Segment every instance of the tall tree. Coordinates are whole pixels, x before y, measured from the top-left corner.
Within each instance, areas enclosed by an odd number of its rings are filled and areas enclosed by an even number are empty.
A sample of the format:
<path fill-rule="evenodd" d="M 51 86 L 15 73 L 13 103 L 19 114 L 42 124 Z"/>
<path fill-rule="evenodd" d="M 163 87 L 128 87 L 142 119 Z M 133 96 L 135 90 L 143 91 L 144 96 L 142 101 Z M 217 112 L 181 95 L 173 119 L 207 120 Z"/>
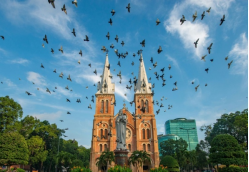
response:
<path fill-rule="evenodd" d="M 0 165 L 7 165 L 8 171 L 10 171 L 10 167 L 11 165 L 22 164 L 28 164 L 29 157 L 29 153 L 27 143 L 23 136 L 16 132 L 9 132 L 5 133 L 1 133 L 0 136 Z"/>
<path fill-rule="evenodd" d="M 104 170 L 108 170 L 107 169 L 108 164 L 111 165 L 111 163 L 115 161 L 114 152 L 110 151 L 109 150 L 108 148 L 106 151 L 102 152 L 102 153 L 98 159 L 97 157 L 97 160 L 96 165 L 100 167 L 100 168 L 105 167 L 106 169 Z"/>
<path fill-rule="evenodd" d="M 141 151 L 138 150 L 134 151 L 131 155 L 128 160 L 128 163 L 133 165 L 133 166 L 137 167 L 141 166 L 142 167 L 145 162 L 149 161 L 149 162 L 151 161 L 150 154 L 149 154 L 145 151 Z"/>
<path fill-rule="evenodd" d="M 15 102 L 12 98 L 9 98 L 9 96 L 4 96 L 6 97 L 0 97 L 0 132 L 2 133 L 5 131 L 16 131 L 15 122 L 19 120 L 18 119 L 22 118 L 23 113 L 22 108 L 19 103 Z"/>
<path fill-rule="evenodd" d="M 32 165 L 36 163 L 40 162 L 44 163 L 43 162 L 46 160 L 48 152 L 47 150 L 44 150 L 44 146 L 45 142 L 43 141 L 41 137 L 37 136 L 34 136 L 27 140 L 27 141 L 29 152 L 29 157 L 30 171 L 32 171 Z"/>
<path fill-rule="evenodd" d="M 220 134 L 222 135 L 218 135 L 212 140 L 211 144 L 210 155 L 210 162 L 217 164 L 223 164 L 227 166 L 225 167 L 229 167 L 229 165 L 245 165 L 247 164 L 247 160 L 244 152 L 238 142 L 233 136 L 226 134 Z"/>

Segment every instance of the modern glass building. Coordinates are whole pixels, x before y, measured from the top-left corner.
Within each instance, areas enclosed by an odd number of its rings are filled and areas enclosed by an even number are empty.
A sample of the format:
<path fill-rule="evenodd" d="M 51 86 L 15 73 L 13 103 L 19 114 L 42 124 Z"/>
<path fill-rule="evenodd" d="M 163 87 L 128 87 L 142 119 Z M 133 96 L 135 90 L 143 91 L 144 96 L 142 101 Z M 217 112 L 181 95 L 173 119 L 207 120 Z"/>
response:
<path fill-rule="evenodd" d="M 160 149 L 160 143 L 167 140 L 171 139 L 176 140 L 178 140 L 180 137 L 174 134 L 169 134 L 165 135 L 161 134 L 162 135 L 157 135 L 158 141 L 159 155 L 160 156 L 161 156 Z"/>
<path fill-rule="evenodd" d="M 196 123 L 194 119 L 178 118 L 171 120 L 167 120 L 165 123 L 165 131 L 166 135 L 173 134 L 174 134 L 185 140 L 188 144 L 188 150 L 193 150 L 195 149 L 197 144 L 198 144 L 198 139 L 197 132 Z M 188 137 L 189 135 L 189 139 Z"/>

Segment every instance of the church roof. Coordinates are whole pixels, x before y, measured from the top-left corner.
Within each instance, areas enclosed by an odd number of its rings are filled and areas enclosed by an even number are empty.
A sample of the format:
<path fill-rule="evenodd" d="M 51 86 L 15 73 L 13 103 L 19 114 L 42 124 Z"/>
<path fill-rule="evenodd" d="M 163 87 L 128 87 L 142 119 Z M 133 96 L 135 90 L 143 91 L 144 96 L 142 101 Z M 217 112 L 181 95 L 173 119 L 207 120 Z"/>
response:
<path fill-rule="evenodd" d="M 135 93 L 152 93 L 151 88 L 150 90 L 151 86 L 151 83 L 148 82 L 148 78 L 147 77 L 145 68 L 142 54 L 141 52 L 140 59 L 139 58 L 140 62 L 139 70 L 138 79 L 135 87 L 134 88 Z"/>
<path fill-rule="evenodd" d="M 115 84 L 111 82 L 111 77 L 110 68 L 108 70 L 108 66 L 110 67 L 109 61 L 108 58 L 108 54 L 106 54 L 106 58 L 104 67 L 100 83 L 99 83 L 97 88 L 98 90 L 96 94 L 114 94 L 115 90 Z"/>

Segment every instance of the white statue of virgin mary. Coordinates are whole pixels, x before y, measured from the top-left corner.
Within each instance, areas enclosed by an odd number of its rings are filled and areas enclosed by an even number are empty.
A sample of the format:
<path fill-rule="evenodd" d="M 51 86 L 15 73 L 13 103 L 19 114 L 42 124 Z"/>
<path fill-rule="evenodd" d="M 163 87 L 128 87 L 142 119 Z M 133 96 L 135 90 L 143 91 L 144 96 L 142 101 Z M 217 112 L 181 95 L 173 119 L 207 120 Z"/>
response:
<path fill-rule="evenodd" d="M 117 141 L 116 139 L 117 145 L 116 149 L 119 150 L 126 150 L 126 130 L 127 118 L 126 114 L 124 114 L 123 115 L 122 110 L 120 110 L 117 117 L 115 121 L 116 127 L 116 135 Z"/>

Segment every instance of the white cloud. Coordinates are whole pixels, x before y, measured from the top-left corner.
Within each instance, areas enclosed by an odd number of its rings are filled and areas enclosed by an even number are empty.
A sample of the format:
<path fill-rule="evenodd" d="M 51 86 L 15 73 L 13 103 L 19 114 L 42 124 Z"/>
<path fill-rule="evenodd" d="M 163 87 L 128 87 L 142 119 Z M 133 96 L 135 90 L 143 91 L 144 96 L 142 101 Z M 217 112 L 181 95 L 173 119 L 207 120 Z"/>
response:
<path fill-rule="evenodd" d="M 178 63 L 176 59 L 171 57 L 172 56 L 167 55 L 166 54 L 167 60 L 171 61 L 176 68 L 180 70 L 180 68 Z"/>
<path fill-rule="evenodd" d="M 26 59 L 18 58 L 20 59 L 11 60 L 10 63 L 24 64 L 28 63 L 29 61 Z"/>
<path fill-rule="evenodd" d="M 159 135 L 160 134 L 164 134 L 165 136 L 166 132 L 165 134 L 165 129 L 164 124 L 157 124 L 157 134 Z"/>
<path fill-rule="evenodd" d="M 41 75 L 37 73 L 33 72 L 28 72 L 27 75 L 28 75 L 27 78 L 28 81 L 33 82 L 37 85 L 40 86 L 47 86 L 47 84 L 44 77 Z"/>
<path fill-rule="evenodd" d="M 4 79 L 4 81 L 2 81 L 8 85 L 6 86 L 12 87 L 16 87 L 17 85 L 13 83 L 10 79 Z"/>
<path fill-rule="evenodd" d="M 233 63 L 234 63 L 233 65 L 232 63 L 230 68 L 233 74 L 243 74 L 241 75 L 247 74 L 248 64 L 248 41 L 245 33 L 242 33 L 240 36 L 240 37 L 233 47 L 231 51 L 229 53 L 229 57 L 230 55 L 233 59 Z"/>
<path fill-rule="evenodd" d="M 57 119 L 61 117 L 62 113 L 61 111 L 57 111 L 59 112 L 51 113 L 47 113 L 33 114 L 29 114 L 32 116 L 37 118 L 41 120 L 53 120 Z"/>
<path fill-rule="evenodd" d="M 192 57 L 197 60 L 200 60 L 201 56 L 202 56 L 208 53 L 206 48 L 212 41 L 212 40 L 209 36 L 209 25 L 202 23 L 199 19 L 194 22 L 188 20 L 188 18 L 186 15 L 185 17 L 187 21 L 184 22 L 183 25 L 180 25 L 180 18 L 181 18 L 183 14 L 187 13 L 187 10 L 192 8 L 190 7 L 196 7 L 203 8 L 203 10 L 207 10 L 210 7 L 212 7 L 211 12 L 214 12 L 215 14 L 222 15 L 227 12 L 228 9 L 233 1 L 233 0 L 224 1 L 222 0 L 215 1 L 215 0 L 210 1 L 202 0 L 187 0 L 179 4 L 176 4 L 173 9 L 170 13 L 170 17 L 164 22 L 164 26 L 167 32 L 169 32 L 172 34 L 177 34 L 180 38 L 183 44 L 185 49 L 189 50 L 194 54 L 196 55 Z M 196 49 L 193 43 L 199 38 L 198 44 Z"/>

